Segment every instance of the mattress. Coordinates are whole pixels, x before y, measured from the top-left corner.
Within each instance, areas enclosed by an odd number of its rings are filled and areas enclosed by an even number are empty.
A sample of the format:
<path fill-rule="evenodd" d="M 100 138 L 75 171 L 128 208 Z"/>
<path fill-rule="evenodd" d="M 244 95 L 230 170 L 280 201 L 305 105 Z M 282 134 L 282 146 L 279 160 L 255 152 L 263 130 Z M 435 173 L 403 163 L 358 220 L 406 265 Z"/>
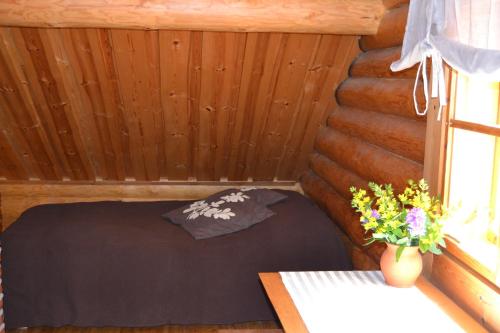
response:
<path fill-rule="evenodd" d="M 313 202 L 296 192 L 280 191 L 288 196 L 286 200 L 271 207 L 276 215 L 244 231 L 204 240 L 195 240 L 183 229 L 161 218 L 161 214 L 186 204 L 180 201 L 146 202 L 101 202 L 40 205 L 28 210 L 2 234 L 2 257 L 5 319 L 7 328 L 69 325 L 85 327 L 143 327 L 170 324 L 229 324 L 241 322 L 275 320 L 275 315 L 258 278 L 257 272 L 319 270 L 347 270 L 352 266 L 331 221 Z"/>

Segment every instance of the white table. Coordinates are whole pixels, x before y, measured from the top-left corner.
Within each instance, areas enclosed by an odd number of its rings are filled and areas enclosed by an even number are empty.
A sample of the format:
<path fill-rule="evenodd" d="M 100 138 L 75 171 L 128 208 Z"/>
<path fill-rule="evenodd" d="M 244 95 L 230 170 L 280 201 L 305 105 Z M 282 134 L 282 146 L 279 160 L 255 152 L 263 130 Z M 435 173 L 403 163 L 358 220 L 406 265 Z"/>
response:
<path fill-rule="evenodd" d="M 486 332 L 480 325 L 424 278 L 419 279 L 415 288 L 396 288 L 385 285 L 380 271 L 337 271 L 335 272 L 299 272 L 259 273 L 261 280 L 286 332 L 305 332 L 316 333 L 329 332 L 476 332 Z"/>

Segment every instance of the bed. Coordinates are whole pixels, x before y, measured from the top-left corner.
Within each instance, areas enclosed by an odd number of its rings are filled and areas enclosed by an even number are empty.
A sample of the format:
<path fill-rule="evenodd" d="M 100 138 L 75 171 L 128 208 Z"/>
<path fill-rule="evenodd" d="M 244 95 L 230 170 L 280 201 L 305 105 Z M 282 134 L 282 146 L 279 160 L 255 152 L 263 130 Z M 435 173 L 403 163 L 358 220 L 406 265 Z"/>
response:
<path fill-rule="evenodd" d="M 161 218 L 161 214 L 188 203 L 179 201 L 147 202 L 99 202 L 43 205 L 30 208 L 2 234 L 2 255 L 5 315 L 7 328 L 69 325 L 85 327 L 143 327 L 170 324 L 229 324 L 241 322 L 274 320 L 275 316 L 258 279 L 257 272 L 309 270 L 344 270 L 352 267 L 331 220 L 312 202 L 297 192 L 280 191 L 287 195 L 287 199 L 270 207 L 276 215 L 246 230 L 223 236 L 202 240 L 195 240 L 181 228 Z"/>

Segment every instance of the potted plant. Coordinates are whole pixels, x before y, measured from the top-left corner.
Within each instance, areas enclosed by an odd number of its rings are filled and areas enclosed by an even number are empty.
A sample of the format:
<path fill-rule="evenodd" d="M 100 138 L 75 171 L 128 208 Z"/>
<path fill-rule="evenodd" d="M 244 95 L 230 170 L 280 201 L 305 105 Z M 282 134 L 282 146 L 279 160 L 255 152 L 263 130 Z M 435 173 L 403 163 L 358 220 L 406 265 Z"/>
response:
<path fill-rule="evenodd" d="M 390 184 L 379 185 L 370 181 L 369 188 L 373 193 L 374 197 L 370 197 L 365 189 L 349 188 L 354 197 L 351 202 L 356 211 L 361 214 L 360 221 L 366 233 L 371 233 L 367 245 L 377 241 L 386 243 L 387 247 L 381 258 L 380 266 L 387 284 L 399 287 L 409 287 L 413 285 L 420 274 L 422 269 L 422 261 L 419 250 L 423 253 L 429 251 L 435 254 L 441 254 L 440 246 L 445 247 L 443 236 L 441 220 L 442 205 L 437 198 L 430 196 L 427 183 L 422 179 L 418 183 L 410 179 L 404 192 L 396 196 Z"/>

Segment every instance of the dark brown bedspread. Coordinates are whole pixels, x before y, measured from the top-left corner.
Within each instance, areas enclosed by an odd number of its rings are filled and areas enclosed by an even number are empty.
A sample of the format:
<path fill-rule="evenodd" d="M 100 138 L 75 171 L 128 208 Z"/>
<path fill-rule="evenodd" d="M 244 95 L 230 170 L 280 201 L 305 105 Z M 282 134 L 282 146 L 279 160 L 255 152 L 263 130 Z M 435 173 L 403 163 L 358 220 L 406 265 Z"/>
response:
<path fill-rule="evenodd" d="M 2 234 L 3 258 L 4 307 L 7 327 L 36 326 L 119 326 L 124 327 L 153 326 L 165 324 L 219 324 L 274 319 L 273 311 L 260 284 L 257 273 L 269 271 L 350 269 L 350 263 L 331 222 L 311 201 L 294 192 L 283 191 L 289 198 L 271 207 L 277 215 L 244 231 L 209 239 L 196 241 L 183 229 L 162 219 L 160 215 L 187 202 L 106 202 L 42 205 L 28 210 Z"/>

